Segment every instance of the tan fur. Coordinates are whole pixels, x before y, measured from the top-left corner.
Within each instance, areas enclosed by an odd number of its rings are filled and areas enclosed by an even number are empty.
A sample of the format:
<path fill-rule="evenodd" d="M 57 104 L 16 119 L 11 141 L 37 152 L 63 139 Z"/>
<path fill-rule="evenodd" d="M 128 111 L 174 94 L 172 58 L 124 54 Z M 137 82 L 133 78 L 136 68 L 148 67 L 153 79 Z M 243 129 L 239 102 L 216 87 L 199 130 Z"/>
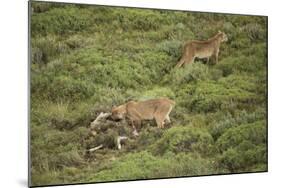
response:
<path fill-rule="evenodd" d="M 120 119 L 124 119 L 126 117 L 130 120 L 135 130 L 135 124 L 140 124 L 142 119 L 143 120 L 150 120 L 155 119 L 157 124 L 158 128 L 164 128 L 165 121 L 166 119 L 169 123 L 170 121 L 169 114 L 175 104 L 176 103 L 172 100 L 166 98 L 162 98 L 158 99 L 154 99 L 143 101 L 135 102 L 137 101 L 131 101 L 117 107 L 112 108 L 112 119 L 116 120 Z"/>
<path fill-rule="evenodd" d="M 177 64 L 176 67 L 180 67 L 186 64 L 188 64 L 193 63 L 193 62 L 196 57 L 199 58 L 207 58 L 207 62 L 209 62 L 209 58 L 213 56 L 215 57 L 216 64 L 218 61 L 219 50 L 221 42 L 226 42 L 228 39 L 226 34 L 220 31 L 216 34 L 216 35 L 209 39 L 205 41 L 201 41 L 195 40 L 187 42 L 184 47 L 183 54 L 180 60 Z"/>

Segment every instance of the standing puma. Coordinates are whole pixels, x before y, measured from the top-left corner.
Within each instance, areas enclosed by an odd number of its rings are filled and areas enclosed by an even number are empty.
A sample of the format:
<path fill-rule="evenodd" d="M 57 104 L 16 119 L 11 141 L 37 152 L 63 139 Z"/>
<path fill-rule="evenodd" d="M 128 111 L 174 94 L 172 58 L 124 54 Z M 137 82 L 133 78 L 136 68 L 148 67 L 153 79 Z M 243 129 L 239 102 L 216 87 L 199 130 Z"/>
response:
<path fill-rule="evenodd" d="M 215 60 L 218 64 L 218 60 L 219 50 L 221 42 L 225 42 L 229 39 L 228 38 L 226 34 L 220 31 L 216 34 L 216 35 L 205 41 L 192 40 L 192 41 L 187 42 L 184 46 L 183 54 L 180 60 L 177 64 L 176 67 L 180 67 L 186 64 L 188 64 L 193 63 L 193 62 L 196 57 L 199 58 L 207 58 L 207 63 L 209 62 L 209 58 L 213 56 L 215 56 Z"/>

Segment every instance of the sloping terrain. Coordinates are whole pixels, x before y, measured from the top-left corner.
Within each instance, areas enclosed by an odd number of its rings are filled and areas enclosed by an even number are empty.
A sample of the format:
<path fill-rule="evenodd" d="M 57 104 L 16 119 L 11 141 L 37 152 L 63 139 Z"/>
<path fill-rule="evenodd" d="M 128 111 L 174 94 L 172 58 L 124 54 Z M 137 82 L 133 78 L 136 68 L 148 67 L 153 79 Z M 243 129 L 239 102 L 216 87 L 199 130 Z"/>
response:
<path fill-rule="evenodd" d="M 263 171 L 267 170 L 267 18 L 265 17 L 167 11 L 165 10 L 150 10 L 64 4 L 53 4 L 33 2 L 31 21 L 31 44 L 32 50 L 31 81 L 31 165 L 32 185 L 90 182 L 198 175 Z M 153 121 L 143 122 L 139 137 L 129 139 L 120 152 L 112 142 L 112 138 L 117 135 L 115 130 L 108 127 L 106 134 L 93 137 L 89 135 L 90 124 L 100 112 L 109 112 L 112 106 L 122 104 L 129 100 L 143 100 L 158 97 L 168 97 L 176 101 L 176 105 L 170 115 L 172 124 L 164 129 L 158 129 Z M 219 29 L 228 35 L 229 40 L 221 45 L 218 64 L 207 64 L 201 59 L 183 69 L 174 68 L 181 55 L 183 43 L 191 39 L 204 40 L 214 35 Z M 87 148 L 96 146 L 103 141 L 108 146 L 93 153 L 86 153 Z M 130 126 L 123 122 L 126 133 L 130 133 Z"/>

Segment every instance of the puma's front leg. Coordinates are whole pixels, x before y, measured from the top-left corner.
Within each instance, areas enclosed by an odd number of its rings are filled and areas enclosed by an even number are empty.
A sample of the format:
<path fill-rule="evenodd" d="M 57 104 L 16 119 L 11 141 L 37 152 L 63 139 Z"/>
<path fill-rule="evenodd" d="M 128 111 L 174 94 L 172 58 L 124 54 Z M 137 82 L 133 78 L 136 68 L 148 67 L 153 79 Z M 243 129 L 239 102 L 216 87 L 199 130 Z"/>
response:
<path fill-rule="evenodd" d="M 215 55 L 215 59 L 217 65 L 218 62 L 219 50 L 220 49 L 216 50 Z"/>
<path fill-rule="evenodd" d="M 209 61 L 210 57 L 207 57 L 207 61 L 206 64 L 209 64 Z"/>
<path fill-rule="evenodd" d="M 131 120 L 131 122 L 133 130 L 133 135 L 135 136 L 139 136 L 139 134 L 137 130 L 136 126 L 139 126 L 139 121 L 137 121 Z"/>

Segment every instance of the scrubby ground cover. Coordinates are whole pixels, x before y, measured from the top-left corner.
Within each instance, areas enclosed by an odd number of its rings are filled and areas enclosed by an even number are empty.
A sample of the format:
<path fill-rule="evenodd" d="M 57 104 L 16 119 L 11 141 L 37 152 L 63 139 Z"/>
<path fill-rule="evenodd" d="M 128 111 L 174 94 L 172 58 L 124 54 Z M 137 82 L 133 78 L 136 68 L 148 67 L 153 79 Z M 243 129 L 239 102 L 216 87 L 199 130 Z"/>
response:
<path fill-rule="evenodd" d="M 267 169 L 267 19 L 263 17 L 167 11 L 63 4 L 32 2 L 31 31 L 31 50 L 32 54 L 31 73 L 31 167 L 32 185 L 93 182 L 168 177 L 264 171 Z M 94 138 L 89 135 L 90 122 L 101 112 L 109 111 L 113 105 L 118 105 L 130 100 L 142 100 L 157 97 L 168 97 L 176 101 L 176 105 L 170 116 L 173 124 L 162 130 L 158 129 L 153 121 L 143 122 L 139 137 L 126 142 L 123 149 L 119 151 L 112 144 L 91 154 L 86 152 L 87 147 L 94 147 L 101 142 L 110 143 L 116 132 L 108 130 L 108 137 L 98 136 Z M 219 29 L 228 35 L 229 41 L 221 46 L 218 64 L 207 64 L 201 59 L 183 69 L 174 68 L 181 55 L 181 51 L 184 41 L 192 39 L 206 39 L 214 35 Z"/>

